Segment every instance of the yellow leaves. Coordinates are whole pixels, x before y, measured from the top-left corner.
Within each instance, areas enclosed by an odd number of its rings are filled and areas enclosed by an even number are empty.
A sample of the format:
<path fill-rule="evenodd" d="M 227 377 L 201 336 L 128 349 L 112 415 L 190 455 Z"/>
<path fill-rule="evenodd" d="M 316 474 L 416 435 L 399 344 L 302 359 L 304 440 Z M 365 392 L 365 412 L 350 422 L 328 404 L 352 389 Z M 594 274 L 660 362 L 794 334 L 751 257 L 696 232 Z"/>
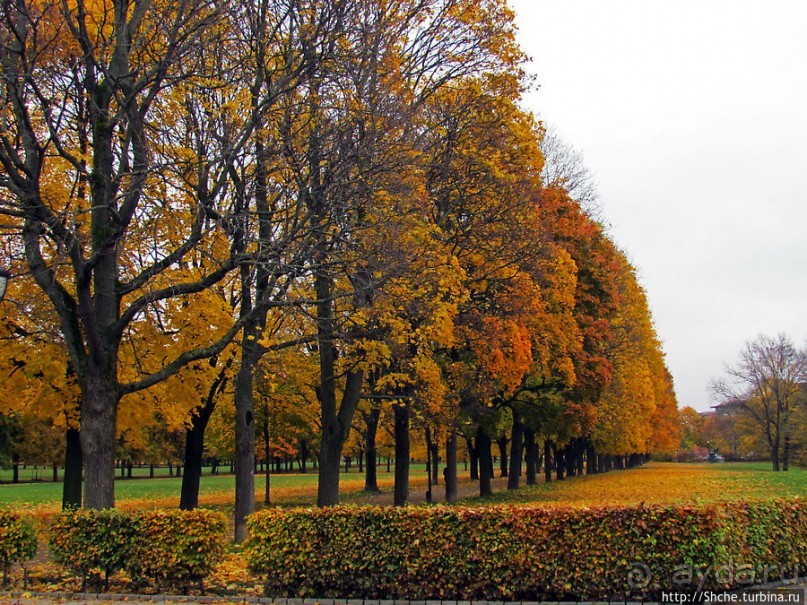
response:
<path fill-rule="evenodd" d="M 367 339 L 362 339 L 348 347 L 348 355 L 352 355 L 354 359 L 359 358 L 358 365 L 362 370 L 368 372 L 378 368 L 384 368 L 389 366 L 392 358 L 392 354 L 388 345 L 382 341 Z"/>
<path fill-rule="evenodd" d="M 390 372 L 383 375 L 377 382 L 377 390 L 387 390 L 393 392 L 400 392 L 409 388 L 413 383 L 413 378 L 409 373 L 394 372 Z"/>

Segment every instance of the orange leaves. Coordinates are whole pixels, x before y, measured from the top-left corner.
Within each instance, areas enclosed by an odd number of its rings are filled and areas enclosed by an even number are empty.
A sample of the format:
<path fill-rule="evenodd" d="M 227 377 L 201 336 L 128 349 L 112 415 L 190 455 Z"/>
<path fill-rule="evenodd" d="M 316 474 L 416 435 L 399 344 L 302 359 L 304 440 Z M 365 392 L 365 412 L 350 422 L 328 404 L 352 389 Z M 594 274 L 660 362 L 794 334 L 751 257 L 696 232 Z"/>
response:
<path fill-rule="evenodd" d="M 511 394 L 518 386 L 532 363 L 532 351 L 530 333 L 524 325 L 512 320 L 504 320 L 494 317 L 485 317 L 477 335 L 477 347 L 476 352 L 478 363 L 484 373 L 483 377 L 493 384 L 497 385 L 500 390 L 506 394 Z"/>

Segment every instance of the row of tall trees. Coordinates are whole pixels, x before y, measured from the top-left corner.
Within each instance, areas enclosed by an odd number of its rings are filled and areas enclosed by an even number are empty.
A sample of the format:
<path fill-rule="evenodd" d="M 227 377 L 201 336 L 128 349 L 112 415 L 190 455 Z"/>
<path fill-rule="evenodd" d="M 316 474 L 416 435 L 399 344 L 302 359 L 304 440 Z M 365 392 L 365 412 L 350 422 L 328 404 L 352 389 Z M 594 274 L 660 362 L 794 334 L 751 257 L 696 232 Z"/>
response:
<path fill-rule="evenodd" d="M 339 502 L 339 462 L 358 417 L 364 422 L 365 451 L 372 451 L 380 416 L 386 408 L 393 415 L 397 503 L 406 502 L 411 419 L 428 429 L 429 443 L 444 442 L 450 486 L 456 487 L 456 440 L 464 435 L 479 461 L 482 494 L 489 490 L 491 440 L 504 422 L 516 451 L 540 437 L 559 451 L 567 444 L 605 454 L 633 455 L 669 445 L 676 418 L 675 399 L 643 292 L 629 262 L 580 202 L 589 203 L 590 188 L 560 144 L 518 106 L 527 83 L 509 9 L 502 0 L 250 0 L 232 3 L 130 0 L 6 0 L 1 7 L 0 208 L 3 250 L 14 274 L 2 320 L 4 401 L 43 415 L 65 430 L 71 486 L 84 475 L 84 506 L 113 507 L 116 447 L 123 440 L 147 449 L 163 426 L 186 432 L 183 506 L 194 506 L 206 433 L 232 440 L 236 477 L 236 540 L 244 538 L 244 518 L 253 510 L 255 435 L 270 449 L 280 419 L 296 418 L 296 447 L 317 446 L 320 506 Z"/>

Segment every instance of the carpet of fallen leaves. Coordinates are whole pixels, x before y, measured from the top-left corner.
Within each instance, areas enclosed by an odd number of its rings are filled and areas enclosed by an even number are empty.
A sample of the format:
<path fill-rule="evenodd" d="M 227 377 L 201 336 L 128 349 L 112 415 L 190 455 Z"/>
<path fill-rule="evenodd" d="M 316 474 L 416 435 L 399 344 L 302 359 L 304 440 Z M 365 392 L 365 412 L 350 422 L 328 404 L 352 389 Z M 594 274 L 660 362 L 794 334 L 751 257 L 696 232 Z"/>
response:
<path fill-rule="evenodd" d="M 610 505 L 619 506 L 646 504 L 692 504 L 779 497 L 807 496 L 807 469 L 793 468 L 787 473 L 774 473 L 767 464 L 694 464 L 650 463 L 645 466 L 625 471 L 616 471 L 605 474 L 573 478 L 549 484 L 540 484 L 512 492 L 499 492 L 487 501 L 494 503 L 526 503 L 550 506 L 585 507 Z M 475 498 L 464 501 L 463 504 L 482 504 L 482 500 Z"/>

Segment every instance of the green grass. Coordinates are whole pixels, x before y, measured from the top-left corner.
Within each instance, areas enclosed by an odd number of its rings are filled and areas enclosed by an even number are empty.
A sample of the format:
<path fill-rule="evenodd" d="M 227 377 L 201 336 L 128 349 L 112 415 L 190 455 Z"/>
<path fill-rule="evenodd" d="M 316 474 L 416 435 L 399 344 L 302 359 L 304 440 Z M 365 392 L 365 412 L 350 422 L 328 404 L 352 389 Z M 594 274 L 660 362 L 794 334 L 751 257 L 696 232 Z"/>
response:
<path fill-rule="evenodd" d="M 526 487 L 514 492 L 505 491 L 502 479 L 494 482 L 499 491 L 491 498 L 466 497 L 460 502 L 467 505 L 500 504 L 536 504 L 552 506 L 598 506 L 614 504 L 713 502 L 723 500 L 778 497 L 807 496 L 807 469 L 793 468 L 787 472 L 774 473 L 765 463 L 686 464 L 650 463 L 642 467 L 600 475 L 570 478 L 565 481 Z M 123 507 L 173 507 L 178 506 L 181 478 L 168 478 L 117 480 L 116 485 L 116 502 Z M 27 508 L 51 512 L 58 510 L 62 494 L 62 483 L 38 482 L 13 485 L 0 485 L 0 507 Z M 278 474 L 271 477 L 273 503 L 284 506 L 310 506 L 315 503 L 317 479 L 315 470 L 305 474 Z M 379 482 L 386 493 L 378 496 L 363 493 L 363 475 L 357 472 L 343 473 L 341 478 L 343 502 L 360 504 L 388 504 L 393 477 L 382 465 L 379 469 Z M 205 476 L 201 479 L 200 504 L 207 507 L 230 508 L 233 502 L 234 482 L 233 475 Z M 425 489 L 424 466 L 420 464 L 412 467 L 412 493 L 419 493 Z M 262 502 L 264 483 L 263 476 L 256 476 L 256 503 Z M 472 494 L 477 486 L 466 479 L 461 480 L 466 494 Z"/>
<path fill-rule="evenodd" d="M 182 477 L 161 477 L 157 478 L 116 479 L 115 492 L 117 502 L 152 500 L 158 505 L 178 506 Z M 17 507 L 27 505 L 60 505 L 62 498 L 62 482 L 39 481 L 27 483 L 0 485 L 0 507 Z M 277 493 L 280 502 L 286 505 L 310 505 L 316 501 L 317 470 L 310 470 L 305 474 L 271 474 L 271 487 L 273 495 Z M 231 502 L 234 489 L 234 475 L 212 475 L 206 474 L 200 480 L 200 501 L 209 500 L 211 505 L 226 505 Z M 363 483 L 363 475 L 354 470 L 340 476 L 345 488 L 347 498 L 357 491 L 356 483 Z M 261 502 L 265 484 L 263 473 L 255 477 L 256 501 Z M 393 474 L 385 472 L 385 464 L 378 468 L 379 482 L 391 481 Z M 424 465 L 412 465 L 412 474 L 425 472 Z"/>

